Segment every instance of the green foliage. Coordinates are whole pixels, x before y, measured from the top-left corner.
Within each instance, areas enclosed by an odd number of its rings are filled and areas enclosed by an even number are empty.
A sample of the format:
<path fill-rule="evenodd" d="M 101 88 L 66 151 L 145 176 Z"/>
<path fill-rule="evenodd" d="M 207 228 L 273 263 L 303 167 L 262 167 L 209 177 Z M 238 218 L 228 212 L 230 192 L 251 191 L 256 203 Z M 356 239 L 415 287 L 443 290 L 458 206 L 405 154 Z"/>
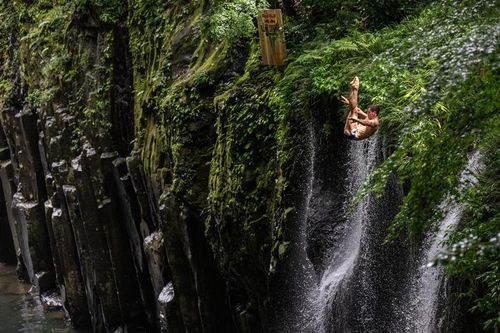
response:
<path fill-rule="evenodd" d="M 3 34 L 16 43 L 6 60 L 17 63 L 20 67 L 20 80 L 16 82 L 27 87 L 26 101 L 34 109 L 40 110 L 39 116 L 42 120 L 54 115 L 54 108 L 66 108 L 71 116 L 79 121 L 71 123 L 72 145 L 72 154 L 78 154 L 83 140 L 89 140 L 96 149 L 103 142 L 102 137 L 110 137 L 111 119 L 111 97 L 113 26 L 127 12 L 121 1 L 49 1 L 41 0 L 31 2 L 14 1 L 9 5 L 2 3 L 0 14 L 9 18 L 1 28 Z M 90 39 L 84 40 L 85 30 L 94 24 L 100 25 L 102 29 L 96 33 L 96 40 L 90 43 Z M 11 93 L 12 85 L 2 84 L 4 98 Z M 7 46 L 2 45 L 3 55 L 6 56 Z M 2 75 L 8 75 L 8 71 L 2 69 Z M 4 83 L 6 76 L 1 76 Z"/>
<path fill-rule="evenodd" d="M 458 230 L 452 237 L 448 250 L 439 256 L 438 261 L 444 264 L 450 274 L 460 276 L 468 282 L 464 295 L 474 305 L 471 310 L 478 312 L 485 318 L 484 329 L 500 330 L 500 316 L 498 312 L 500 305 L 500 194 L 498 183 L 500 185 L 500 131 L 497 125 L 500 120 L 498 100 L 495 98 L 497 91 L 495 84 L 500 77 L 499 70 L 481 72 L 457 95 L 456 104 L 465 101 L 470 101 L 474 104 L 469 104 L 477 113 L 472 118 L 483 124 L 478 130 L 482 131 L 480 149 L 483 169 L 479 174 L 474 175 L 478 180 L 477 184 L 469 189 L 463 200 L 467 207 Z"/>
<path fill-rule="evenodd" d="M 4 102 L 8 97 L 12 91 L 13 85 L 12 61 L 9 56 L 12 47 L 13 47 L 12 43 L 14 42 L 11 38 L 13 31 L 17 29 L 17 23 L 14 17 L 14 11 L 13 6 L 1 1 L 0 6 L 0 106 L 2 106 Z"/>
<path fill-rule="evenodd" d="M 268 8 L 266 1 L 242 0 L 236 0 L 232 1 L 216 1 L 211 10 L 211 12 L 207 17 L 207 28 L 211 42 L 219 42 L 223 40 L 235 41 L 240 38 L 249 37 L 255 34 L 256 30 L 254 22 L 256 19 L 258 13 L 258 9 L 263 8 Z"/>
<path fill-rule="evenodd" d="M 136 89 L 136 113 L 140 116 L 140 106 L 144 103 L 148 103 L 155 90 L 165 84 L 167 80 L 165 72 L 169 70 L 169 43 L 177 23 L 186 17 L 179 13 L 176 7 L 169 7 L 168 4 L 162 1 L 148 0 L 142 1 L 134 1 L 129 3 L 129 9 L 128 24 L 130 27 L 130 47 L 134 63 L 134 85 Z"/>
<path fill-rule="evenodd" d="M 207 232 L 216 246 L 225 270 L 236 269 L 240 270 L 250 263 L 265 276 L 269 266 L 269 245 L 271 241 L 270 222 L 275 209 L 274 193 L 276 173 L 276 142 L 274 134 L 276 123 L 275 115 L 267 106 L 270 91 L 273 85 L 272 72 L 257 73 L 252 67 L 252 78 L 239 80 L 234 86 L 232 90 L 217 98 L 218 116 L 216 125 L 217 137 L 211 164 L 209 201 L 210 213 L 207 223 Z M 225 236 L 224 230 L 232 230 L 233 234 L 230 237 L 219 237 L 220 232 Z M 253 52 L 257 54 L 256 44 Z M 262 198 L 270 198 L 263 202 Z"/>
<path fill-rule="evenodd" d="M 56 92 L 61 89 L 63 85 L 71 81 L 75 71 L 69 68 L 70 62 L 70 55 L 68 50 L 65 46 L 65 40 L 66 30 L 69 23 L 72 10 L 72 6 L 68 5 L 58 5 L 38 4 L 44 6 L 44 10 L 40 10 L 35 6 L 27 8 L 27 15 L 23 18 L 30 23 L 25 24 L 26 30 L 26 34 L 20 38 L 21 63 L 23 64 L 23 79 L 31 86 L 29 100 L 37 107 L 52 100 Z M 23 8 L 19 7 L 18 12 L 23 13 Z"/>
<path fill-rule="evenodd" d="M 336 0 L 304 0 L 295 5 L 298 15 L 298 20 L 304 22 L 301 26 L 303 30 L 307 30 L 307 34 L 311 33 L 312 35 L 325 40 L 342 37 L 348 32 L 357 31 L 370 31 L 382 28 L 392 24 L 398 23 L 408 16 L 417 12 L 424 4 L 431 2 L 427 0 L 412 0 L 408 1 L 400 0 L 385 0 L 381 1 L 359 0 L 340 1 Z"/>
<path fill-rule="evenodd" d="M 80 13 L 89 11 L 94 12 L 98 15 L 100 21 L 104 23 L 114 24 L 118 23 L 125 18 L 127 12 L 127 8 L 122 0 L 75 0 L 74 3 L 75 3 L 77 15 Z"/>
<path fill-rule="evenodd" d="M 304 52 L 288 66 L 276 96 L 287 112 L 307 110 L 309 101 L 318 96 L 329 94 L 339 95 L 348 89 L 347 84 L 355 74 L 361 77 L 360 105 L 376 103 L 381 106 L 382 131 L 389 139 L 390 149 L 395 149 L 394 153 L 371 177 L 360 196 L 370 192 L 381 193 L 390 174 L 395 172 L 401 181 L 408 183 L 409 190 L 399 214 L 391 228 L 392 238 L 408 227 L 411 235 L 418 235 L 431 224 L 437 205 L 443 196 L 455 187 L 468 150 L 474 145 L 482 123 L 470 121 L 491 115 L 491 109 L 477 108 L 464 112 L 469 106 L 464 101 L 460 104 L 453 102 L 464 83 L 478 72 L 488 68 L 494 49 L 491 45 L 491 35 L 498 39 L 498 31 L 489 2 L 477 2 L 471 9 L 464 4 L 451 7 L 445 4 L 424 11 L 418 18 L 406 22 L 394 29 L 386 29 L 374 34 L 354 33 L 349 37 L 333 42 L 315 42 L 311 44 L 311 50 Z"/>
<path fill-rule="evenodd" d="M 174 192 L 186 194 L 190 193 L 189 185 L 195 174 L 192 168 L 196 158 L 186 158 L 184 147 L 193 144 L 194 135 L 185 129 L 191 124 L 212 118 L 215 112 L 213 105 L 213 93 L 219 84 L 222 90 L 229 90 L 232 83 L 227 80 L 218 80 L 230 66 L 242 66 L 244 59 L 236 60 L 231 57 L 239 57 L 249 48 L 241 42 L 248 38 L 255 29 L 252 22 L 256 15 L 257 8 L 255 4 L 245 1 L 214 2 L 207 7 L 204 1 L 194 2 L 186 9 L 184 2 L 174 1 L 167 3 L 151 0 L 130 3 L 129 8 L 130 13 L 129 20 L 131 39 L 131 49 L 134 61 L 135 109 L 138 139 L 147 142 L 143 155 L 147 169 L 154 173 L 160 159 L 157 154 L 164 143 L 177 149 L 165 152 L 168 160 L 172 162 Z M 153 118 L 159 120 L 153 129 L 144 130 L 144 122 L 149 122 Z"/>

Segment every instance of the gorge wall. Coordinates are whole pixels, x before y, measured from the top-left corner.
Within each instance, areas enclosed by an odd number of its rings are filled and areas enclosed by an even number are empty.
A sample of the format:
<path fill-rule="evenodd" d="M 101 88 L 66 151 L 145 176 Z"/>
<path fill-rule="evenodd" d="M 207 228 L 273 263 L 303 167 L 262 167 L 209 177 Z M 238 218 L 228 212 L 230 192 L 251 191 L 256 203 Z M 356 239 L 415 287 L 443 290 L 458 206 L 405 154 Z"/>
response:
<path fill-rule="evenodd" d="M 360 181 L 350 188 L 349 167 L 356 161 L 364 178 L 390 156 L 405 158 L 419 157 L 418 151 L 399 151 L 413 145 L 393 133 L 417 133 L 425 125 L 406 131 L 415 105 L 441 106 L 434 92 L 449 87 L 437 79 L 446 59 L 411 51 L 415 26 L 439 30 L 439 23 L 423 24 L 446 14 L 445 5 L 434 14 L 426 13 L 391 30 L 376 30 L 400 22 L 406 15 L 417 15 L 426 2 L 402 1 L 398 4 L 366 1 L 276 1 L 269 4 L 258 1 L 180 0 L 84 1 L 6 0 L 0 6 L 0 261 L 17 264 L 18 277 L 36 286 L 40 294 L 58 292 L 73 326 L 101 332 L 258 332 L 281 331 L 301 299 L 295 296 L 297 265 L 309 262 L 303 278 L 313 286 L 332 262 L 348 226 L 359 227 L 368 219 L 360 216 L 358 225 L 348 218 L 348 206 L 354 195 L 352 188 L 363 191 Z M 403 244 L 402 236 L 388 246 L 382 244 L 401 206 L 412 208 L 413 189 L 420 189 L 395 161 L 380 172 L 390 187 L 372 186 L 383 193 L 370 212 L 381 225 L 367 225 L 364 232 L 374 237 L 364 239 L 361 264 L 352 268 L 356 277 L 347 282 L 346 307 L 328 308 L 329 327 L 345 330 L 391 326 L 383 311 L 363 311 L 363 320 L 354 317 L 374 299 L 382 308 L 399 289 L 388 291 L 383 284 L 400 285 L 402 277 L 389 278 L 405 267 L 411 250 Z M 347 91 L 350 78 L 360 72 L 362 76 L 362 104 L 375 97 L 388 112 L 378 142 L 357 150 L 341 136 L 344 114 L 337 97 Z M 286 16 L 287 40 L 290 56 L 284 66 L 270 67 L 261 66 L 255 24 L 257 9 L 269 6 L 282 9 Z M 468 72 L 490 73 L 488 39 L 499 39 L 486 2 L 480 2 L 469 15 L 448 29 L 458 29 L 464 40 L 477 32 L 476 47 L 467 58 L 475 67 Z M 446 151 L 460 156 L 446 160 L 446 186 L 435 196 L 417 203 L 432 210 L 462 169 L 473 139 Z M 455 27 L 468 21 L 485 25 L 464 31 Z M 362 296 L 358 284 L 373 286 L 373 294 Z M 365 160 L 353 160 L 353 154 L 373 156 L 369 166 Z M 447 287 L 458 294 L 462 280 Z M 375 80 L 390 75 L 394 80 Z M 494 80 L 485 73 L 483 81 Z"/>
<path fill-rule="evenodd" d="M 19 278 L 36 286 L 41 294 L 59 291 L 68 317 L 75 327 L 92 327 L 94 331 L 113 332 L 120 328 L 132 332 L 235 332 L 268 331 L 268 281 L 273 235 L 273 217 L 277 209 L 276 178 L 279 168 L 276 157 L 275 116 L 266 106 L 266 92 L 271 86 L 274 72 L 260 71 L 256 44 L 248 39 L 248 29 L 253 30 L 254 5 L 241 14 L 221 3 L 141 1 L 127 3 L 90 1 L 79 2 L 7 1 L 2 3 L 2 97 L 0 151 L 2 261 L 17 263 Z M 228 21 L 223 31 L 209 32 L 209 20 L 222 12 L 237 15 L 239 29 L 232 40 L 225 40 L 225 33 L 234 29 Z M 245 86 L 263 91 L 261 99 L 249 104 L 245 99 L 258 92 L 241 89 L 236 78 L 251 71 L 264 76 Z"/>

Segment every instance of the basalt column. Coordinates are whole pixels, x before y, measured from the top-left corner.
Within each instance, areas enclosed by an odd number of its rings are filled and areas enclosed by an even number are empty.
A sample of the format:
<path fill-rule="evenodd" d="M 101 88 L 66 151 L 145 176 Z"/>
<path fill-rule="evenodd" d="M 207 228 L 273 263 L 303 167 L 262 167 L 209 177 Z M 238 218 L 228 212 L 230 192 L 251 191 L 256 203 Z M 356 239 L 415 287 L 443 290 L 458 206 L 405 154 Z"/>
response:
<path fill-rule="evenodd" d="M 8 210 L 7 202 L 3 185 L 2 179 L 7 177 L 1 177 L 5 173 L 3 165 L 7 165 L 10 160 L 10 151 L 6 141 L 3 129 L 0 124 L 0 262 L 3 262 L 11 264 L 16 264 L 16 251 L 19 247 L 16 234 L 15 233 L 15 229 L 10 211 L 10 205 Z M 9 187 L 9 184 L 5 185 Z"/>
<path fill-rule="evenodd" d="M 17 237 L 21 261 L 26 269 L 24 278 L 29 282 L 39 284 L 40 291 L 46 291 L 54 286 L 54 270 L 49 243 L 49 238 L 44 211 L 44 203 L 47 197 L 44 175 L 39 147 L 39 138 L 37 126 L 38 118 L 35 111 L 27 106 L 21 107 L 13 103 L 2 110 L 2 122 L 5 135 L 10 151 L 15 153 L 11 156 L 11 161 L 2 162 L 2 184 L 7 210 L 11 209 L 11 218 L 15 226 L 15 231 L 13 235 Z M 17 167 L 14 167 L 12 161 L 16 161 Z"/>

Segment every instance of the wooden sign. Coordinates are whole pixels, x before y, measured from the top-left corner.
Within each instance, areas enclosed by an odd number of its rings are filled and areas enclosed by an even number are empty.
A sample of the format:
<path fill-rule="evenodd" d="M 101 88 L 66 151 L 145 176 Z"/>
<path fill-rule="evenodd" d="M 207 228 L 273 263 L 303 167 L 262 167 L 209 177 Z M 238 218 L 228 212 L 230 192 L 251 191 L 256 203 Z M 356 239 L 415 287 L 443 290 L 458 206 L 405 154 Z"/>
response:
<path fill-rule="evenodd" d="M 282 14 L 280 9 L 264 9 L 259 12 L 258 23 L 260 43 L 263 64 L 268 65 L 278 65 L 283 63 L 283 59 L 287 56 L 285 43 Z"/>

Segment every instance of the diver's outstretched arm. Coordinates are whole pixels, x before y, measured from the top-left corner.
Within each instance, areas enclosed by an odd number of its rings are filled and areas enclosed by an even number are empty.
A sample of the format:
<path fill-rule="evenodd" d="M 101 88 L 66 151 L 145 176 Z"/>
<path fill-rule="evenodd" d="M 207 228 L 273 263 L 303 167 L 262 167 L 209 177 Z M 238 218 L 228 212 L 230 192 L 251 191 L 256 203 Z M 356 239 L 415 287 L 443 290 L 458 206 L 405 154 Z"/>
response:
<path fill-rule="evenodd" d="M 348 120 L 350 120 L 361 124 L 367 126 L 373 127 L 377 127 L 379 126 L 379 122 L 378 119 L 360 119 L 352 117 L 348 117 Z"/>

